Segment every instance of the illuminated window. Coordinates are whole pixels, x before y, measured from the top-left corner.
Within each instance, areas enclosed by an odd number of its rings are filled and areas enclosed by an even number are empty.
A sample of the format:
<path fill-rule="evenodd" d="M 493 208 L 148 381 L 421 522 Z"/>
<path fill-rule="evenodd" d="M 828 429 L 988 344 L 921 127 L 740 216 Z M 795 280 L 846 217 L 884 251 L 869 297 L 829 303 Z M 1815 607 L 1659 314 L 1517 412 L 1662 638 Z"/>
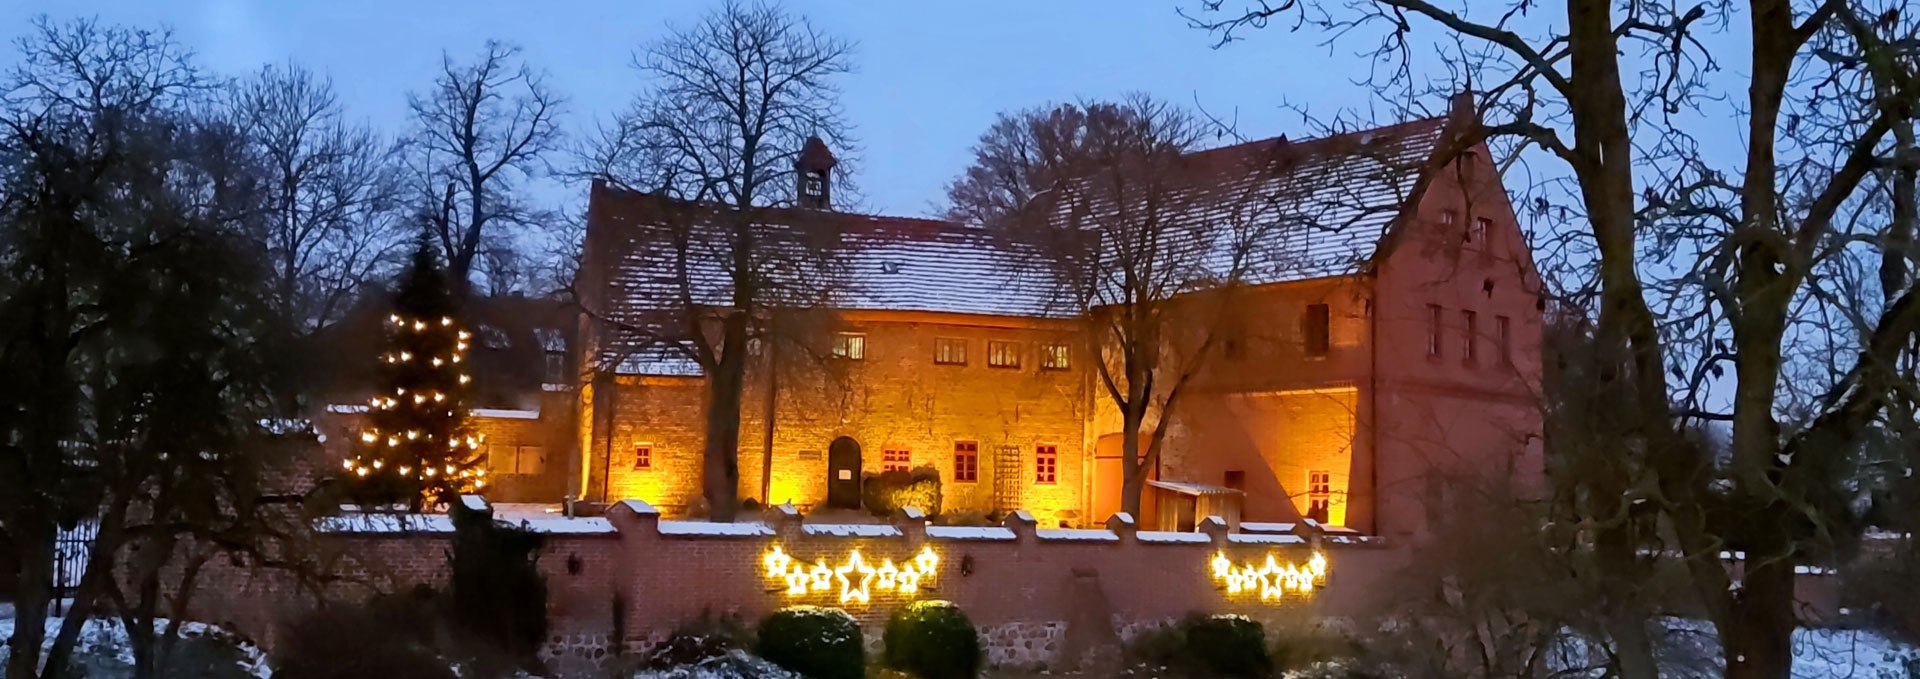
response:
<path fill-rule="evenodd" d="M 1431 358 L 1437 358 L 1442 356 L 1442 337 L 1441 332 L 1443 309 L 1438 305 L 1428 304 L 1427 309 L 1428 313 L 1426 333 L 1427 355 Z"/>
<path fill-rule="evenodd" d="M 988 341 L 988 363 L 989 367 L 1008 368 L 1020 368 L 1020 357 L 1017 343 L 1010 341 Z"/>
<path fill-rule="evenodd" d="M 1502 363 L 1511 362 L 1510 325 L 1510 318 L 1504 315 L 1496 316 L 1496 332 L 1497 350 Z"/>
<path fill-rule="evenodd" d="M 1307 517 L 1317 522 L 1325 523 L 1328 519 L 1331 493 L 1330 473 L 1326 471 L 1310 471 L 1308 483 L 1309 489 L 1309 508 Z"/>
<path fill-rule="evenodd" d="M 644 469 L 650 469 L 652 460 L 652 443 L 639 443 L 634 446 L 635 458 L 632 468 L 637 470 Z"/>
<path fill-rule="evenodd" d="M 1069 368 L 1069 349 L 1067 344 L 1046 344 L 1041 347 L 1041 368 L 1051 370 L 1064 370 Z"/>
<path fill-rule="evenodd" d="M 883 471 L 907 471 L 911 464 L 911 458 L 910 451 L 903 449 L 888 449 L 883 451 Z"/>
<path fill-rule="evenodd" d="M 1470 310 L 1462 310 L 1461 315 L 1464 335 L 1463 340 L 1463 362 L 1472 364 L 1478 361 L 1477 336 L 1477 313 Z"/>
<path fill-rule="evenodd" d="M 832 351 L 833 357 L 851 360 L 864 360 L 865 335 L 849 333 L 839 333 L 835 336 Z"/>
<path fill-rule="evenodd" d="M 966 339 L 950 338 L 936 338 L 936 348 L 935 363 L 947 365 L 967 365 L 967 343 Z"/>
<path fill-rule="evenodd" d="M 1307 354 L 1311 356 L 1323 356 L 1328 353 L 1330 346 L 1330 307 L 1326 304 L 1311 304 L 1307 306 L 1303 322 L 1304 347 Z"/>
<path fill-rule="evenodd" d="M 1035 477 L 1036 483 L 1045 484 L 1055 484 L 1057 479 L 1057 446 L 1049 445 L 1037 445 L 1035 463 Z"/>
<path fill-rule="evenodd" d="M 1491 229 L 1492 220 L 1490 218 L 1482 217 L 1474 220 L 1467 233 L 1466 239 L 1468 244 L 1475 245 L 1484 245 L 1487 241 L 1488 235 Z"/>
<path fill-rule="evenodd" d="M 976 442 L 970 441 L 956 441 L 954 449 L 954 466 L 953 477 L 956 482 L 976 482 L 978 477 L 978 447 Z"/>

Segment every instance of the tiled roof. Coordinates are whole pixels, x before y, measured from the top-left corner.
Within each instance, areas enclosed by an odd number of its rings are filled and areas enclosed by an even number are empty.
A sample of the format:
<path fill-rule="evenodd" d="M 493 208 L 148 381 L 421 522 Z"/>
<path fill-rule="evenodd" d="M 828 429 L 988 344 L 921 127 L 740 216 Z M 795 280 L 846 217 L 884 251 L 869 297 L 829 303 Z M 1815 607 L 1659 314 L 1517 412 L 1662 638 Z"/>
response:
<path fill-rule="evenodd" d="M 1192 153 L 1181 159 L 1190 181 L 1179 197 L 1183 218 L 1199 223 L 1226 219 L 1257 225 L 1259 237 L 1245 252 L 1242 281 L 1259 284 L 1354 274 L 1370 261 L 1411 194 L 1447 123 L 1443 117 L 1308 140 L 1269 139 Z M 775 287 L 767 296 L 800 306 L 825 305 L 845 309 L 919 311 L 1014 316 L 1060 316 L 1074 313 L 1031 256 L 980 227 L 937 220 L 782 208 L 767 211 L 754 232 L 772 254 L 753 263 Z M 644 235 L 684 205 L 643 193 L 596 187 L 589 229 L 605 232 L 587 246 L 612 250 L 588 255 L 604 262 L 605 315 L 617 325 L 682 323 L 671 316 L 681 293 L 672 248 L 646 246 L 660 239 Z M 695 229 L 688 265 L 694 302 L 726 307 L 732 290 L 723 231 Z M 678 351 L 646 343 L 637 332 L 615 330 L 603 358 L 624 374 L 698 376 L 700 368 Z M 1234 230 L 1197 228 L 1173 232 L 1223 234 L 1212 243 L 1190 242 L 1194 265 L 1218 273 L 1228 271 Z"/>

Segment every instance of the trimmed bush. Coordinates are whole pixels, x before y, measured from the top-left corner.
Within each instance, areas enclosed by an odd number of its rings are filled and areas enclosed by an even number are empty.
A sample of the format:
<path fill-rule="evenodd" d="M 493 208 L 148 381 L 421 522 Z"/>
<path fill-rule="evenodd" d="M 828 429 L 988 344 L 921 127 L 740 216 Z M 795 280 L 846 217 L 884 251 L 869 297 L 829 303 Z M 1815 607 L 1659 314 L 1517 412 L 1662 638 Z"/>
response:
<path fill-rule="evenodd" d="M 863 640 L 859 627 L 851 615 L 841 609 L 810 606 L 793 606 L 774 612 L 762 621 L 757 631 L 756 654 L 784 668 L 814 679 L 861 679 L 865 676 Z"/>
<path fill-rule="evenodd" d="M 874 474 L 870 473 L 863 475 L 862 489 L 862 501 L 865 508 L 876 515 L 888 516 L 902 507 L 916 507 L 929 516 L 940 514 L 942 499 L 941 476 L 936 468 L 923 466 L 907 471 L 897 470 Z"/>
<path fill-rule="evenodd" d="M 1265 647 L 1264 631 L 1261 624 L 1243 616 L 1233 615 L 1192 616 L 1182 623 L 1186 644 L 1186 651 L 1197 664 L 1216 676 L 1245 677 L 1262 677 L 1271 674 L 1273 666 Z"/>
<path fill-rule="evenodd" d="M 695 665 L 708 660 L 727 656 L 734 650 L 745 650 L 749 645 L 750 634 L 736 615 L 717 615 L 708 609 L 698 617 L 681 623 L 665 641 L 652 649 L 647 658 L 646 665 L 655 668 L 664 668 Z"/>
<path fill-rule="evenodd" d="M 929 600 L 913 602 L 896 610 L 887 622 L 883 635 L 884 651 L 883 660 L 886 667 L 911 673 L 922 679 L 972 679 L 977 673 L 981 658 L 980 644 L 972 623 L 956 605 L 948 601 Z"/>

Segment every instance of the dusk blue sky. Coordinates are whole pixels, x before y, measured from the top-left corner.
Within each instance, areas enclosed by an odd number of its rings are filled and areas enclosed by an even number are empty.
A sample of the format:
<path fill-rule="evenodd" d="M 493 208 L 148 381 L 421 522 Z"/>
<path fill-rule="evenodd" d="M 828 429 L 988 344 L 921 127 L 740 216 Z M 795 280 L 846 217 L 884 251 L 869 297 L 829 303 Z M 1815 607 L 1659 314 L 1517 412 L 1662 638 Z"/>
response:
<path fill-rule="evenodd" d="M 787 2 L 787 9 L 808 16 L 818 27 L 858 42 L 855 73 L 844 78 L 844 104 L 857 129 L 861 210 L 920 216 L 938 211 L 946 183 L 966 166 L 969 147 L 999 111 L 1063 100 L 1111 97 L 1138 90 L 1238 119 L 1241 132 L 1254 138 L 1309 132 L 1299 114 L 1282 108 L 1287 101 L 1307 106 L 1318 116 L 1350 108 L 1365 113 L 1373 99 L 1351 80 L 1365 75 L 1366 61 L 1344 46 L 1330 53 L 1317 36 L 1271 28 L 1218 51 L 1208 33 L 1188 27 L 1175 8 L 1197 6 L 1193 0 L 1134 0 L 1126 2 L 1046 2 L 1000 0 L 944 3 Z M 351 117 L 367 120 L 390 135 L 405 128 L 405 94 L 429 84 L 443 49 L 466 57 L 490 37 L 515 42 L 570 100 L 566 128 L 577 132 L 625 105 L 641 83 L 629 60 L 635 47 L 664 34 L 670 24 L 688 25 L 714 3 L 647 0 L 537 3 L 472 0 L 461 2 L 337 0 L 326 2 L 236 0 L 14 0 L 0 18 L 10 64 L 13 41 L 38 13 L 61 19 L 94 15 L 104 22 L 148 27 L 171 26 L 211 72 L 238 76 L 268 62 L 293 60 L 331 77 Z M 577 187 L 554 193 L 555 202 L 584 199 Z"/>

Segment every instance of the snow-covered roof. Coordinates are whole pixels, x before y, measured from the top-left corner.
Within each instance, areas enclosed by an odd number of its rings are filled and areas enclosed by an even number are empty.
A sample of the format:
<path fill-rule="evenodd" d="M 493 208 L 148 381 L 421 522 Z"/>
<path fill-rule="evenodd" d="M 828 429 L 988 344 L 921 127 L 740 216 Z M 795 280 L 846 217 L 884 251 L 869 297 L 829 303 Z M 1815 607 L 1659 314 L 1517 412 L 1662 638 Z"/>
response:
<path fill-rule="evenodd" d="M 1291 535 L 1232 533 L 1227 536 L 1230 543 L 1243 544 L 1305 544 L 1305 539 L 1299 536 Z"/>
<path fill-rule="evenodd" d="M 1197 496 L 1206 495 L 1243 494 L 1240 490 L 1219 486 L 1189 482 L 1149 479 L 1144 482 L 1149 486 L 1178 493 Z"/>
<path fill-rule="evenodd" d="M 1408 200 L 1447 123 L 1442 117 L 1307 140 L 1270 139 L 1196 152 L 1184 157 L 1174 221 L 1192 224 L 1233 222 L 1234 228 L 1172 228 L 1169 247 L 1192 254 L 1190 266 L 1221 274 L 1237 258 L 1243 282 L 1261 284 L 1352 274 L 1370 260 Z M 799 209 L 767 209 L 746 230 L 759 243 L 749 267 L 761 301 L 805 307 L 1036 317 L 1070 316 L 1081 312 L 1027 247 L 995 237 L 982 227 L 938 220 Z M 622 374 L 698 376 L 702 371 L 682 353 L 659 345 L 686 326 L 682 301 L 713 307 L 731 306 L 735 284 L 731 230 L 718 225 L 726 210 L 596 185 L 590 210 L 588 248 L 610 333 L 601 359 Z"/>

